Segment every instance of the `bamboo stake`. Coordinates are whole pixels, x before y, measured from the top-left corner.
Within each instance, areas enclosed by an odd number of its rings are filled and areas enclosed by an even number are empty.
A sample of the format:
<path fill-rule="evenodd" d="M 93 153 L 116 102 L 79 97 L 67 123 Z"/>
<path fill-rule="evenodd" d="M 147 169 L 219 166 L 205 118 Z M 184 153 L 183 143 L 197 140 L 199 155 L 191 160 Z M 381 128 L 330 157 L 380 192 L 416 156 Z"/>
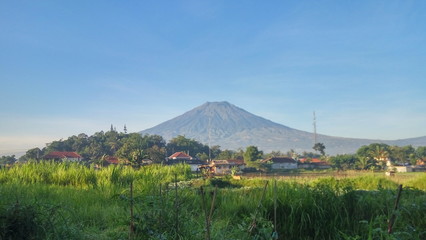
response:
<path fill-rule="evenodd" d="M 129 239 L 133 239 L 134 231 L 134 224 L 133 219 L 134 215 L 133 208 L 133 182 L 134 181 L 130 182 L 130 218 L 129 235 Z"/>
<path fill-rule="evenodd" d="M 397 211 L 400 198 L 402 190 L 402 184 L 400 184 L 398 188 L 397 197 L 395 201 L 394 209 L 391 217 L 389 221 L 388 228 L 388 233 L 391 234 L 392 234 L 393 228 L 393 226 L 396 220 L 396 216 L 395 212 Z"/>
<path fill-rule="evenodd" d="M 164 207 L 164 202 L 162 188 L 162 184 L 160 183 L 159 193 L 160 201 L 160 208 L 159 223 L 161 225 L 163 221 Z"/>
<path fill-rule="evenodd" d="M 215 201 L 217 192 L 217 188 L 218 188 L 216 184 L 215 188 L 212 201 L 210 210 L 209 219 L 209 225 L 211 222 L 211 220 L 214 208 Z"/>
<path fill-rule="evenodd" d="M 274 180 L 274 231 L 272 235 L 272 239 L 278 239 L 277 224 L 277 183 L 275 178 Z"/>
<path fill-rule="evenodd" d="M 178 194 L 177 178 L 177 174 L 175 174 L 175 212 L 176 210 L 175 219 L 175 239 L 178 239 L 179 225 L 179 217 Z"/>
<path fill-rule="evenodd" d="M 210 240 L 210 235 L 209 220 L 209 216 L 207 212 L 207 208 L 206 204 L 205 193 L 203 188 L 201 185 L 200 190 L 200 191 L 202 198 L 202 207 L 204 211 L 205 217 L 205 228 L 206 226 L 205 238 L 206 240 Z"/>
<path fill-rule="evenodd" d="M 256 226 L 257 215 L 260 208 L 262 204 L 262 202 L 265 196 L 266 190 L 268 183 L 268 181 L 266 181 L 265 186 L 264 186 L 262 195 L 254 214 L 253 220 L 249 228 L 249 232 L 251 235 L 251 233 Z"/>

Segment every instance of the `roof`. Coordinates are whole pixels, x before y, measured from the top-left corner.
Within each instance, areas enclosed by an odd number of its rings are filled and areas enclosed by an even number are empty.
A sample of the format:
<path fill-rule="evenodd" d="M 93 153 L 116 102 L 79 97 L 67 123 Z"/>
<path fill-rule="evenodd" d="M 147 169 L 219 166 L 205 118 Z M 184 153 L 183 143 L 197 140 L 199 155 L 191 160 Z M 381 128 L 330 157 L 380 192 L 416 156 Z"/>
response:
<path fill-rule="evenodd" d="M 271 161 L 273 163 L 291 163 L 295 164 L 298 162 L 292 158 L 288 157 L 272 157 L 264 160 L 263 161 L 263 162 L 267 162 Z"/>
<path fill-rule="evenodd" d="M 236 159 L 232 159 L 230 160 L 226 160 L 232 165 L 245 165 L 245 164 L 244 160 Z"/>
<path fill-rule="evenodd" d="M 309 163 L 319 165 L 328 165 L 330 164 L 325 161 L 323 161 L 317 158 L 312 158 Z M 308 163 L 308 159 L 306 158 L 301 158 L 303 159 L 299 159 L 299 162 L 303 164 L 306 163 Z"/>
<path fill-rule="evenodd" d="M 119 164 L 119 159 L 116 157 L 110 156 L 109 155 L 106 159 L 107 162 L 111 164 Z"/>
<path fill-rule="evenodd" d="M 173 154 L 168 158 L 170 159 L 185 158 L 189 158 L 187 159 L 193 158 L 187 154 L 183 152 L 177 152 Z"/>
<path fill-rule="evenodd" d="M 242 160 L 238 160 L 232 159 L 234 160 L 212 160 L 212 163 L 215 165 L 245 165 L 244 161 Z"/>
<path fill-rule="evenodd" d="M 300 161 L 298 162 L 304 163 L 308 162 L 313 163 L 319 163 L 324 162 L 319 159 L 317 158 L 312 158 L 310 159 L 306 158 L 302 158 L 298 160 Z"/>
<path fill-rule="evenodd" d="M 75 152 L 62 152 L 56 151 L 58 152 L 52 152 L 46 155 L 45 156 L 46 159 L 54 159 L 61 158 L 59 159 L 66 158 L 82 158 L 82 156 Z"/>

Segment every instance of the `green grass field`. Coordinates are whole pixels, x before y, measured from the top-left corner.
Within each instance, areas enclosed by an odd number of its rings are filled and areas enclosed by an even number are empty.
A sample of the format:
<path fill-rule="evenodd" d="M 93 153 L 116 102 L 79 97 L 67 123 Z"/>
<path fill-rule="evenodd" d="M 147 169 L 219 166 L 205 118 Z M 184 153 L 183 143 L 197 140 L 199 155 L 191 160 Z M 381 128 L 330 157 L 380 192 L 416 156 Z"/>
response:
<path fill-rule="evenodd" d="M 277 176 L 246 178 L 235 180 L 226 177 L 210 179 L 194 178 L 187 165 L 167 166 L 148 166 L 138 170 L 125 167 L 110 167 L 98 170 L 76 164 L 56 163 L 33 163 L 0 170 L 0 239 L 222 239 L 419 239 L 426 239 L 426 173 L 397 174 L 394 178 L 386 178 L 383 174 L 367 172 L 348 172 L 339 176 L 334 175 L 291 177 Z M 404 184 L 398 208 L 394 211 L 398 184 Z M 395 215 L 392 235 L 388 233 L 388 222 Z M 132 181 L 134 187 L 131 194 L 129 185 Z"/>

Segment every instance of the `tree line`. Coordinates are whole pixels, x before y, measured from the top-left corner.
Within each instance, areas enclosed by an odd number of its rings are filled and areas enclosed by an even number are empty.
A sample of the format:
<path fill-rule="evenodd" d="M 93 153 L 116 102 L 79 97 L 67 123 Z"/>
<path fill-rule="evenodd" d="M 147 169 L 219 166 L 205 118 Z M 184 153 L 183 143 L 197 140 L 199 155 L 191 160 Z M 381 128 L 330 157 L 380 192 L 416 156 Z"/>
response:
<path fill-rule="evenodd" d="M 392 146 L 381 143 L 374 143 L 372 144 L 363 146 L 359 148 L 355 154 L 346 154 L 329 157 L 329 161 L 334 168 L 341 170 L 358 169 L 356 170 L 379 169 L 384 169 L 388 161 L 393 165 L 416 165 L 417 161 L 426 161 L 426 146 L 420 146 L 416 148 L 410 145 L 406 146 Z"/>
<path fill-rule="evenodd" d="M 83 133 L 46 144 L 44 148 L 34 148 L 27 151 L 19 160 L 24 161 L 32 159 L 41 160 L 50 152 L 59 151 L 78 152 L 87 162 L 96 163 L 104 161 L 106 157 L 113 156 L 131 163 L 133 165 L 140 165 L 143 159 L 149 159 L 156 163 L 160 163 L 164 161 L 166 157 L 176 152 L 185 152 L 190 155 L 202 160 L 213 159 L 243 159 L 248 164 L 255 166 L 259 165 L 259 160 L 271 157 L 286 156 L 296 159 L 301 158 L 319 158 L 330 163 L 335 168 L 340 170 L 355 169 L 383 169 L 388 159 L 395 164 L 415 164 L 417 160 L 421 159 L 426 160 L 426 147 L 418 147 L 406 146 L 402 147 L 376 143 L 360 147 L 355 154 L 346 154 L 334 156 L 325 156 L 325 145 L 321 143 L 316 144 L 313 148 L 316 152 L 309 152 L 297 153 L 293 150 L 285 152 L 275 151 L 266 154 L 255 146 L 249 146 L 245 149 L 231 150 L 226 149 L 222 150 L 219 145 L 209 146 L 201 143 L 194 139 L 191 139 L 184 136 L 178 136 L 167 142 L 162 136 L 156 135 L 142 135 L 137 133 L 118 132 L 112 128 L 106 132 L 101 131 L 89 136 Z M 13 156 L 4 156 L 0 158 L 0 164 L 11 164 L 17 159 Z"/>

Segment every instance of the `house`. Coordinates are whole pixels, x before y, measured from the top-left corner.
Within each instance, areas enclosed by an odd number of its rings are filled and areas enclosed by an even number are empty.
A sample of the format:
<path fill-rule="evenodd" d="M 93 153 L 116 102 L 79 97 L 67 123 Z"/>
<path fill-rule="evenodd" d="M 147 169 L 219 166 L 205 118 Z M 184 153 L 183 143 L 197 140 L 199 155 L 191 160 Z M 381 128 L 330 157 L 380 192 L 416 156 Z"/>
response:
<path fill-rule="evenodd" d="M 238 160 L 232 159 L 234 160 L 211 160 L 213 161 L 209 164 L 210 170 L 210 171 L 216 174 L 222 175 L 223 174 L 231 174 L 233 170 L 239 171 L 243 169 L 244 169 L 245 165 L 244 160 Z"/>
<path fill-rule="evenodd" d="M 273 157 L 266 159 L 261 161 L 264 163 L 272 163 L 271 168 L 274 169 L 297 169 L 298 165 L 297 166 L 297 161 L 292 158 L 288 157 Z"/>
<path fill-rule="evenodd" d="M 168 160 L 179 160 L 186 161 L 193 160 L 194 158 L 187 154 L 183 152 L 177 152 L 173 154 L 167 158 L 165 159 Z"/>
<path fill-rule="evenodd" d="M 166 160 L 166 164 L 170 164 L 169 165 L 182 163 L 187 164 L 190 166 L 192 172 L 193 170 L 194 172 L 199 170 L 200 165 L 205 164 L 205 162 L 196 158 L 194 158 L 187 154 L 183 152 L 177 152 L 173 154 L 165 159 Z"/>
<path fill-rule="evenodd" d="M 105 165 L 118 165 L 120 162 L 118 158 L 113 156 L 107 156 L 105 159 Z"/>
<path fill-rule="evenodd" d="M 55 151 L 57 152 L 52 152 L 44 156 L 44 159 L 48 160 L 63 161 L 79 162 L 80 161 L 83 159 L 82 156 L 75 152 L 63 152 Z"/>
<path fill-rule="evenodd" d="M 413 168 L 410 166 L 392 166 L 391 169 L 392 169 L 396 172 L 413 172 Z"/>
<path fill-rule="evenodd" d="M 312 168 L 323 169 L 327 169 L 331 168 L 331 165 L 325 161 L 323 161 L 317 158 L 300 158 L 298 162 L 298 168 Z"/>
<path fill-rule="evenodd" d="M 419 166 L 426 166 L 426 160 L 424 159 L 419 159 L 416 161 L 416 165 Z"/>

